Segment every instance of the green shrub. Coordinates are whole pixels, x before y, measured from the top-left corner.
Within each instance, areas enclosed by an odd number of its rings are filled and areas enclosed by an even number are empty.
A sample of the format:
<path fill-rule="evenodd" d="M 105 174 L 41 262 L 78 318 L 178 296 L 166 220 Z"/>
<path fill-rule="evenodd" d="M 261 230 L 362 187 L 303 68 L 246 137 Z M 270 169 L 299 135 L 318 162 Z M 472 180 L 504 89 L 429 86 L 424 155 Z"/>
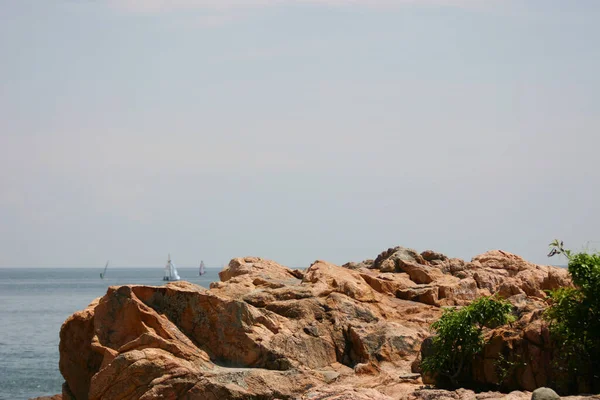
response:
<path fill-rule="evenodd" d="M 458 386 L 461 375 L 466 365 L 470 365 L 475 355 L 481 352 L 485 343 L 483 335 L 483 328 L 500 326 L 508 322 L 513 318 L 510 314 L 512 307 L 510 303 L 493 297 L 483 297 L 460 309 L 446 309 L 439 320 L 431 325 L 436 334 L 433 338 L 429 355 L 424 358 L 421 364 L 423 372 L 447 378 L 453 386 Z"/>
<path fill-rule="evenodd" d="M 560 288 L 550 293 L 552 303 L 544 315 L 549 322 L 550 331 L 556 344 L 556 348 L 561 350 L 556 352 L 555 359 L 557 374 L 557 387 L 563 392 L 592 391 L 600 392 L 600 254 L 576 253 L 564 249 L 563 244 L 557 240 L 551 243 L 552 249 L 549 255 L 563 254 L 568 260 L 568 270 L 576 287 Z"/>

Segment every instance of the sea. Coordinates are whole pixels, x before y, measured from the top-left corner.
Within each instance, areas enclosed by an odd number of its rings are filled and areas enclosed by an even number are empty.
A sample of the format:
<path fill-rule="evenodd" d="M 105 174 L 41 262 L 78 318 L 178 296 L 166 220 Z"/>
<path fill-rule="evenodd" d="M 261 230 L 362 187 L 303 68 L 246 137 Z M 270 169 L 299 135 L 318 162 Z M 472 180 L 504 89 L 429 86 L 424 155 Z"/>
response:
<path fill-rule="evenodd" d="M 115 285 L 133 284 L 162 286 L 163 267 L 145 268 L 109 268 L 104 279 L 99 278 L 103 268 L 94 269 L 88 268 L 0 268 L 0 400 L 24 399 L 61 393 L 63 380 L 58 368 L 59 358 L 59 334 L 62 323 L 73 313 L 84 308 L 96 298 L 104 295 L 108 287 Z M 183 280 L 208 288 L 210 283 L 219 280 L 218 273 L 221 269 L 207 267 L 204 276 L 198 276 L 198 268 L 185 268 L 177 267 L 179 274 Z"/>

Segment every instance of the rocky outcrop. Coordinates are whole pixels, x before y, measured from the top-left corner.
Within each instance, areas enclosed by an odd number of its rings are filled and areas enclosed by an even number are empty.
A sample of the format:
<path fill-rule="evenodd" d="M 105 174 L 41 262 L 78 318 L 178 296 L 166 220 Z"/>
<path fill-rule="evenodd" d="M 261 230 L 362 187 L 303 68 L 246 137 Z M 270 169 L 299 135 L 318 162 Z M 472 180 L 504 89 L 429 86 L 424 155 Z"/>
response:
<path fill-rule="evenodd" d="M 531 264 L 514 255 L 498 251 L 489 252 L 466 262 L 431 251 L 420 253 L 399 246 L 385 251 L 374 260 L 346 264 L 346 268 L 318 260 L 305 271 L 291 270 L 272 261 L 251 257 L 233 259 L 220 274 L 220 281 L 205 289 L 184 281 L 158 287 L 132 286 L 111 287 L 105 295 L 68 319 L 61 328 L 60 369 L 65 379 L 62 398 L 79 400 L 178 398 L 201 399 L 360 399 L 417 398 L 430 395 L 415 392 L 421 380 L 411 372 L 418 369 L 418 357 L 422 342 L 431 334 L 429 327 L 441 314 L 441 307 L 463 305 L 482 295 L 497 293 L 507 295 L 521 313 L 522 330 L 490 331 L 490 345 L 480 362 L 482 375 L 475 378 L 490 384 L 496 378 L 488 366 L 511 346 L 518 348 L 523 341 L 542 348 L 546 345 L 543 327 L 533 328 L 544 302 L 545 290 L 569 283 L 566 273 L 555 268 Z M 543 368 L 533 364 L 530 371 L 536 385 L 543 381 Z M 524 357 L 538 357 L 533 346 L 523 350 Z M 524 377 L 514 387 L 532 389 Z M 455 391 L 447 397 L 462 398 Z"/>
<path fill-rule="evenodd" d="M 505 297 L 523 293 L 530 297 L 541 299 L 546 297 L 545 291 L 570 284 L 567 271 L 559 268 L 532 264 L 516 255 L 501 251 L 490 251 L 475 257 L 469 263 L 459 259 L 450 259 L 442 254 L 429 250 L 419 254 L 414 250 L 401 247 L 395 247 L 381 253 L 375 260 L 371 267 L 371 276 L 366 279 L 374 289 L 387 294 L 392 290 L 390 282 L 398 282 L 394 288 L 397 297 L 438 306 L 459 305 L 467 304 L 476 298 L 483 295 L 499 294 Z M 398 277 L 385 277 L 381 272 L 394 272 Z"/>

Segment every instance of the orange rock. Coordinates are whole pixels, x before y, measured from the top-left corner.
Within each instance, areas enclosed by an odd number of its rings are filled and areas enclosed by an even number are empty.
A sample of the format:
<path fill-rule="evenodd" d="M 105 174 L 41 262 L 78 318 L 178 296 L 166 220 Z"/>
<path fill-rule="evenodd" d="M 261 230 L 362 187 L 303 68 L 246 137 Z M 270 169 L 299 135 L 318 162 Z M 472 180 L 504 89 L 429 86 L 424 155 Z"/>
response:
<path fill-rule="evenodd" d="M 552 267 L 537 266 L 509 253 L 494 251 L 476 257 L 469 263 L 430 251 L 420 254 L 411 249 L 396 247 L 385 251 L 374 260 L 347 264 L 347 269 L 324 261 L 316 261 L 305 271 L 291 270 L 272 261 L 254 257 L 234 258 L 220 274 L 221 282 L 213 283 L 208 290 L 186 282 L 170 283 L 162 287 L 139 286 L 110 287 L 105 295 L 68 319 L 61 329 L 60 368 L 65 380 L 62 399 L 253 399 L 300 398 L 323 399 L 451 398 L 458 400 L 470 398 L 470 391 L 438 392 L 418 391 L 419 378 L 407 382 L 401 378 L 419 369 L 418 360 L 421 343 L 431 334 L 430 326 L 442 313 L 441 306 L 464 305 L 481 295 L 499 293 L 508 297 L 521 317 L 512 327 L 486 332 L 493 339 L 486 348 L 485 357 L 472 364 L 480 373 L 474 376 L 481 384 L 497 383 L 498 377 L 493 365 L 501 354 L 517 359 L 536 358 L 525 368 L 517 368 L 509 378 L 513 388 L 530 388 L 532 383 L 542 384 L 552 377 L 544 363 L 548 360 L 549 334 L 538 315 L 545 306 L 543 291 L 569 282 L 566 274 Z"/>
<path fill-rule="evenodd" d="M 408 274 L 402 273 L 378 273 L 374 271 L 361 272 L 360 276 L 375 290 L 380 293 L 388 295 L 395 296 L 397 291 L 400 290 L 416 286 L 416 284 L 409 278 Z"/>
<path fill-rule="evenodd" d="M 305 274 L 303 282 L 307 283 L 309 282 L 323 294 L 331 293 L 332 291 L 344 294 L 356 300 L 363 302 L 372 302 L 376 301 L 374 291 L 357 272 L 339 267 L 323 261 L 317 261 L 308 268 Z"/>
<path fill-rule="evenodd" d="M 92 341 L 95 335 L 94 326 L 94 311 L 100 299 L 96 299 L 84 310 L 74 314 L 67 319 L 61 328 L 59 349 L 60 355 L 59 367 L 61 373 L 67 383 L 67 388 L 63 387 L 63 397 L 68 398 L 73 397 L 84 400 L 88 398 L 89 385 L 92 377 L 99 369 L 102 363 L 102 356 L 92 350 Z"/>

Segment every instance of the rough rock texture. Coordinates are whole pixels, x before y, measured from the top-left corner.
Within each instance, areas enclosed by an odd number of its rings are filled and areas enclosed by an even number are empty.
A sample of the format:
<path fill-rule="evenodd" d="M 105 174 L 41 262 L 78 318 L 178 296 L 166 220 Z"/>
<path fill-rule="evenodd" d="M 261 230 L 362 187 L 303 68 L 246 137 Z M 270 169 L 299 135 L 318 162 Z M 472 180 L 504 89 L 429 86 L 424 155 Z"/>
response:
<path fill-rule="evenodd" d="M 555 400 L 560 399 L 560 396 L 553 390 L 549 388 L 543 387 L 542 387 L 533 391 L 531 400 Z"/>
<path fill-rule="evenodd" d="M 432 251 L 420 253 L 399 246 L 383 252 L 375 259 L 340 267 L 323 261 L 316 261 L 306 271 L 291 270 L 272 261 L 251 257 L 233 259 L 220 274 L 221 282 L 214 282 L 208 290 L 186 282 L 170 283 L 162 287 L 134 286 L 110 287 L 106 295 L 68 318 L 61 329 L 60 370 L 65 379 L 62 398 L 79 400 L 176 398 L 199 399 L 427 399 L 437 397 L 457 399 L 492 399 L 469 391 L 441 392 L 419 390 L 418 365 L 421 343 L 431 335 L 429 327 L 441 314 L 441 306 L 461 306 L 482 295 L 505 294 L 521 315 L 515 326 L 488 332 L 491 341 L 473 374 L 479 382 L 494 384 L 499 380 L 491 367 L 501 354 L 520 354 L 528 360 L 528 367 L 507 377 L 515 388 L 532 390 L 544 383 L 548 373 L 543 350 L 548 338 L 538 316 L 544 306 L 545 290 L 569 284 L 565 270 L 531 264 L 517 256 L 499 251 L 488 252 L 467 263 Z M 520 392 L 506 397 L 523 399 L 529 396 Z"/>
<path fill-rule="evenodd" d="M 501 327 L 487 333 L 486 337 L 488 341 L 483 352 L 483 356 L 476 359 L 473 366 L 474 379 L 479 383 L 494 385 L 502 383 L 505 387 L 513 389 L 518 388 L 531 391 L 541 386 L 549 385 L 553 380 L 553 372 L 552 355 L 554 351 L 547 326 L 540 319 L 544 307 L 531 301 L 526 304 L 519 304 L 520 300 L 528 299 L 523 295 L 518 295 L 510 299 L 522 312 L 521 318 L 511 326 Z M 502 367 L 507 374 L 501 383 L 500 377 L 502 373 L 498 367 Z"/>

